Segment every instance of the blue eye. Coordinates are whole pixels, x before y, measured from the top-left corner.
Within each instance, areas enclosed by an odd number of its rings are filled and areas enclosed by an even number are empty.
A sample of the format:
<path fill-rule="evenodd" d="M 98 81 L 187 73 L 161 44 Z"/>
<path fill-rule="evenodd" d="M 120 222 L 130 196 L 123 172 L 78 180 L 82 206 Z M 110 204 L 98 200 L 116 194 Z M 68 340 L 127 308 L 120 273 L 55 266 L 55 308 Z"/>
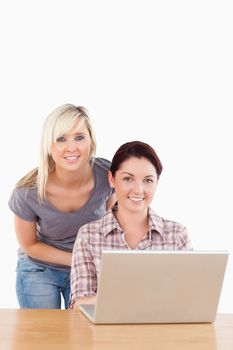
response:
<path fill-rule="evenodd" d="M 66 140 L 64 136 L 61 136 L 57 138 L 56 141 L 57 142 L 65 142 Z"/>
<path fill-rule="evenodd" d="M 80 141 L 84 139 L 85 138 L 84 135 L 77 135 L 75 138 L 76 141 Z"/>

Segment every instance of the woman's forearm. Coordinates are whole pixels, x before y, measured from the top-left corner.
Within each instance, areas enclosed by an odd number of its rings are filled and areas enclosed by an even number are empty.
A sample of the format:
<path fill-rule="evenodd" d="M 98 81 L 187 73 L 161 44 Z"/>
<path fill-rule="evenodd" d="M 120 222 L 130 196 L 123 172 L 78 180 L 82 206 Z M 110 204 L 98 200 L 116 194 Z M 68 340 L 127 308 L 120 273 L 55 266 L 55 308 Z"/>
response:
<path fill-rule="evenodd" d="M 71 262 L 72 254 L 71 252 L 67 252 L 51 246 L 39 241 L 37 241 L 30 246 L 24 247 L 22 249 L 26 254 L 35 259 L 54 264 L 57 264 L 67 266 L 71 266 Z"/>

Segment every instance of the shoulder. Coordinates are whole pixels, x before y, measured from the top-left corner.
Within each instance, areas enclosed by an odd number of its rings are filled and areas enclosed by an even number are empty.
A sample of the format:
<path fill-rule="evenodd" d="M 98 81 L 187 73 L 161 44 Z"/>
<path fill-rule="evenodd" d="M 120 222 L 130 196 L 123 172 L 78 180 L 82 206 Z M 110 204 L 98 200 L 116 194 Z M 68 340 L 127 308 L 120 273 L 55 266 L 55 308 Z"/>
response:
<path fill-rule="evenodd" d="M 88 236 L 92 237 L 94 233 L 95 234 L 101 234 L 104 218 L 103 216 L 102 218 L 101 218 L 97 220 L 92 221 L 84 225 L 79 229 L 78 234 L 79 237 L 90 237 Z"/>
<path fill-rule="evenodd" d="M 21 186 L 23 187 L 18 187 L 14 189 L 9 200 L 8 204 L 10 209 L 17 215 L 23 219 L 28 220 L 34 220 L 36 217 L 36 211 L 39 206 L 38 196 L 37 193 L 37 189 L 35 188 L 30 187 L 26 186 Z"/>
<path fill-rule="evenodd" d="M 166 219 L 156 214 L 155 211 L 150 208 L 149 209 L 149 219 L 154 229 L 159 229 L 159 231 L 164 232 L 177 231 L 181 231 L 186 228 L 185 227 L 184 225 L 176 221 L 170 220 L 171 219 Z"/>
<path fill-rule="evenodd" d="M 87 244 L 88 246 L 94 244 L 95 246 L 99 246 L 100 242 L 102 241 L 101 236 L 101 220 L 103 219 L 99 219 L 86 224 L 81 227 L 78 232 L 75 242 L 74 246 L 74 250 L 81 245 L 82 246 Z"/>
<path fill-rule="evenodd" d="M 104 158 L 96 157 L 94 160 L 94 168 L 98 170 L 103 172 L 107 172 L 110 169 L 111 163 L 110 161 Z"/>
<path fill-rule="evenodd" d="M 179 238 L 182 240 L 187 240 L 188 238 L 187 227 L 179 222 L 168 219 L 162 218 L 164 217 L 158 216 L 150 207 L 149 216 L 150 220 L 152 229 L 153 229 L 161 234 L 164 238 L 165 239 L 174 238 L 178 239 Z"/>
<path fill-rule="evenodd" d="M 97 243 L 98 241 L 102 241 L 102 240 L 112 229 L 114 222 L 114 216 L 111 209 L 109 209 L 103 216 L 103 217 L 97 220 L 92 221 L 84 225 L 79 229 L 77 238 L 84 240 L 88 240 L 90 242 Z"/>
<path fill-rule="evenodd" d="M 27 198 L 27 200 L 31 198 L 37 198 L 38 192 L 36 187 L 25 186 L 15 187 L 11 194 L 11 198 L 25 199 L 26 200 Z"/>
<path fill-rule="evenodd" d="M 98 195 L 101 191 L 103 196 L 104 195 L 108 196 L 105 199 L 110 197 L 113 192 L 113 191 L 109 184 L 108 177 L 108 172 L 110 168 L 111 162 L 106 159 L 97 157 L 99 158 L 94 158 L 93 170 L 95 178 L 96 183 L 95 190 Z"/>
<path fill-rule="evenodd" d="M 164 232 L 167 233 L 173 232 L 176 233 L 180 233 L 187 229 L 186 228 L 184 225 L 179 222 L 167 219 L 161 218 L 163 224 Z"/>

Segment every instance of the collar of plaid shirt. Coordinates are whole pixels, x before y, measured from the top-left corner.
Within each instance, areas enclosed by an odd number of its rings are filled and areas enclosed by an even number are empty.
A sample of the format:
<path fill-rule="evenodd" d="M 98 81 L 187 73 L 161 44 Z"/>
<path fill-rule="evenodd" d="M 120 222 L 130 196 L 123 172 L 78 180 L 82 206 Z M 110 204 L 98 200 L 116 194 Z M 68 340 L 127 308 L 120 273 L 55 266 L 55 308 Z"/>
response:
<path fill-rule="evenodd" d="M 118 231 L 122 232 L 122 230 L 120 226 L 113 213 L 118 210 L 118 206 L 116 204 L 113 208 L 108 210 L 104 216 L 102 220 L 102 224 L 100 228 L 104 236 L 105 237 L 115 229 Z M 154 231 L 158 232 L 163 238 L 164 232 L 164 227 L 162 219 L 150 208 L 148 208 L 149 229 L 149 239 L 151 239 L 151 233 Z"/>

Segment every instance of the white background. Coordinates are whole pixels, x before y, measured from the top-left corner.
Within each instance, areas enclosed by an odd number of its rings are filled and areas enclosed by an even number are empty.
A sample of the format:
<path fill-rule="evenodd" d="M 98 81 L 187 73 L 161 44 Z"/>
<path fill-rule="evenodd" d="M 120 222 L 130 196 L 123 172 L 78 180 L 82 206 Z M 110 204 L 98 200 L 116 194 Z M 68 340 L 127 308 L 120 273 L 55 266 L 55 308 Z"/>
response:
<path fill-rule="evenodd" d="M 72 103 L 86 106 L 90 110 L 98 141 L 97 155 L 110 159 L 117 148 L 124 142 L 136 139 L 150 143 L 156 150 L 165 166 L 152 207 L 163 217 L 179 221 L 187 226 L 195 249 L 227 249 L 231 252 L 219 306 L 219 312 L 233 312 L 233 269 L 232 265 L 233 241 L 232 216 L 233 178 L 232 151 L 233 147 L 231 122 L 233 109 L 232 101 L 233 87 L 233 1 L 196 0 L 192 1 L 102 0 L 96 1 L 42 0 L 38 1 L 26 0 L 16 1 L 0 1 L 0 34 L 1 38 L 0 73 L 1 100 L 0 107 L 1 122 L 0 241 L 1 252 L 0 257 L 1 284 L 0 293 L 0 308 L 18 307 L 14 289 L 17 242 L 14 233 L 13 216 L 8 207 L 7 202 L 15 182 L 38 163 L 39 145 L 42 125 L 45 118 L 52 109 L 64 103 Z"/>

